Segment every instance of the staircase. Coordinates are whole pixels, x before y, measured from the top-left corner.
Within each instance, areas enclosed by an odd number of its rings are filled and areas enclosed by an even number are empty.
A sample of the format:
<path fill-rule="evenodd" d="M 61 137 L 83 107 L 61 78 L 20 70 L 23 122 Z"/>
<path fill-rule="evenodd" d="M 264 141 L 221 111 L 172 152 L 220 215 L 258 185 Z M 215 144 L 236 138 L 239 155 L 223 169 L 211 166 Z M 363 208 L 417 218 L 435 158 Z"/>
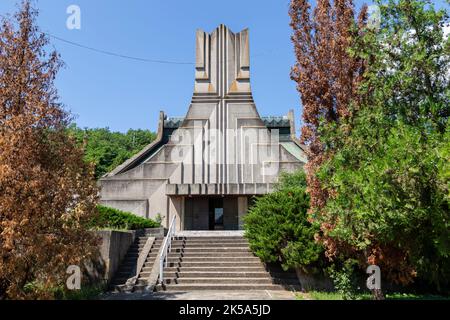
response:
<path fill-rule="evenodd" d="M 274 290 L 299 289 L 299 283 L 295 273 L 284 272 L 279 268 L 268 268 L 250 251 L 247 240 L 241 236 L 228 236 L 224 237 L 214 236 L 193 237 L 176 237 L 172 242 L 172 249 L 168 256 L 168 265 L 164 270 L 164 283 L 157 286 L 156 290 L 180 291 L 203 290 Z"/>
<path fill-rule="evenodd" d="M 134 243 L 130 247 L 114 277 L 110 284 L 111 289 L 116 292 L 131 291 L 141 291 L 148 285 L 146 280 L 150 274 L 157 255 L 162 242 L 162 238 L 156 238 L 146 259 L 144 266 L 140 272 L 136 283 L 132 286 L 127 285 L 128 280 L 136 276 L 136 271 L 139 255 L 142 251 L 148 239 L 148 238 L 153 235 L 145 234 L 136 238 Z"/>

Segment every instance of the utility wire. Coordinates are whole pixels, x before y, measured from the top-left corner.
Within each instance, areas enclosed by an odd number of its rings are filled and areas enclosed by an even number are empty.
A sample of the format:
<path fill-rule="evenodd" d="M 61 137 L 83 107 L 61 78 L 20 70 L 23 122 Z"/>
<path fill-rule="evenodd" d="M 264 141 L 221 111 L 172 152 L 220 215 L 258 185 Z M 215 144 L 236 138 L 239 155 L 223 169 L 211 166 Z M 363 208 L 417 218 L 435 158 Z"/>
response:
<path fill-rule="evenodd" d="M 39 31 L 38 32 L 45 35 L 49 37 L 70 45 L 89 50 L 95 52 L 107 55 L 135 61 L 150 63 L 166 64 L 181 65 L 196 65 L 192 62 L 175 61 L 167 60 L 149 59 L 125 55 L 109 51 L 88 46 L 65 39 L 54 35 L 47 32 Z M 0 14 L 0 17 L 6 19 L 6 15 Z M 264 54 L 260 54 L 253 57 L 259 56 Z"/>
<path fill-rule="evenodd" d="M 168 60 L 163 60 L 149 59 L 131 56 L 125 55 L 120 54 L 108 51 L 87 46 L 55 36 L 49 33 L 39 31 L 43 34 L 47 36 L 65 43 L 78 47 L 99 53 L 126 59 L 142 62 L 153 63 L 165 64 L 182 65 L 196 65 L 192 62 L 172 61 Z M 266 55 L 264 53 L 260 53 L 252 56 L 253 58 Z M 227 61 L 233 61 L 232 57 Z"/>
<path fill-rule="evenodd" d="M 40 32 L 52 38 L 65 43 L 78 47 L 99 53 L 108 55 L 121 58 L 137 61 L 151 63 L 167 64 L 184 65 L 194 65 L 194 62 L 185 62 L 165 60 L 150 59 L 130 56 L 116 53 L 108 51 L 87 46 L 71 41 L 62 38 L 51 34 L 46 32 Z"/>

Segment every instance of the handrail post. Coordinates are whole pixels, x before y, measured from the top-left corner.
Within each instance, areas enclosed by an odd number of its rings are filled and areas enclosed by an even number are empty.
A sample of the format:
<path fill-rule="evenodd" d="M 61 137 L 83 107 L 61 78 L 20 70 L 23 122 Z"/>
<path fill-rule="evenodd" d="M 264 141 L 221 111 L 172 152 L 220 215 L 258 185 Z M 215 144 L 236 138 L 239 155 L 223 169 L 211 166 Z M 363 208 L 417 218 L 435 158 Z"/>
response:
<path fill-rule="evenodd" d="M 173 238 L 175 234 L 176 222 L 176 215 L 175 215 L 172 220 L 164 242 L 162 248 L 160 255 L 160 272 L 159 279 L 161 284 L 163 284 L 164 280 L 164 267 L 168 267 L 168 253 L 171 252 L 172 246 L 172 238 Z"/>

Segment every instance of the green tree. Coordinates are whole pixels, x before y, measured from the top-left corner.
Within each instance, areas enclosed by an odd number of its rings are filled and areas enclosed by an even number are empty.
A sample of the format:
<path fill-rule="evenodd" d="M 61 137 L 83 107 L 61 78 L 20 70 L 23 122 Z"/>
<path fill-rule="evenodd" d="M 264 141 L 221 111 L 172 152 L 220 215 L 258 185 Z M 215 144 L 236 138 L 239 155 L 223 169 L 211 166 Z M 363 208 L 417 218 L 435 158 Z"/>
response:
<path fill-rule="evenodd" d="M 309 197 L 306 192 L 306 178 L 304 172 L 300 171 L 293 174 L 283 174 L 276 191 L 256 199 L 245 218 L 245 235 L 248 239 L 253 252 L 265 262 L 280 262 L 284 269 L 297 268 L 309 269 L 318 260 L 323 250 L 321 246 L 315 242 L 314 235 L 319 230 L 307 220 L 307 211 L 309 207 Z"/>
<path fill-rule="evenodd" d="M 321 182 L 333 192 L 325 207 L 326 214 L 317 218 L 330 226 L 323 234 L 327 241 L 327 252 L 329 256 L 336 256 L 340 254 L 357 255 L 362 266 L 375 263 L 380 266 L 384 277 L 405 285 L 412 282 L 417 276 L 439 286 L 448 282 L 450 275 L 449 146 L 449 130 L 448 121 L 450 101 L 449 78 L 449 40 L 444 38 L 443 28 L 448 22 L 447 11 L 436 11 L 430 1 L 420 0 L 377 1 L 381 11 L 381 25 L 379 29 L 368 30 L 357 42 L 352 54 L 363 57 L 369 61 L 360 93 L 362 102 L 353 108 L 352 117 L 336 125 L 327 125 L 324 121 L 320 129 L 326 149 L 334 149 L 333 155 L 321 168 L 319 175 Z"/>
<path fill-rule="evenodd" d="M 98 178 L 111 171 L 140 151 L 147 145 L 156 139 L 156 134 L 147 130 L 130 130 L 126 133 L 116 132 L 111 132 L 109 128 L 83 129 L 79 128 L 73 123 L 69 129 L 70 134 L 74 136 L 80 145 L 84 145 L 86 161 L 95 165 L 95 176 Z"/>

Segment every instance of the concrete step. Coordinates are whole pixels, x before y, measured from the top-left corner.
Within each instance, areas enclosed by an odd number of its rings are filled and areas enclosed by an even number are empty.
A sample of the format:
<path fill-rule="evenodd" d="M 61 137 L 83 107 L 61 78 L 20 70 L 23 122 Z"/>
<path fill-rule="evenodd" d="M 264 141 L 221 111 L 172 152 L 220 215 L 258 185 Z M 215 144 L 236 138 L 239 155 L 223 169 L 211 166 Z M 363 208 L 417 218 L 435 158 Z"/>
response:
<path fill-rule="evenodd" d="M 248 242 L 240 241 L 232 241 L 234 242 L 226 241 L 219 241 L 199 242 L 193 242 L 189 241 L 184 243 L 186 244 L 184 245 L 191 246 L 207 246 L 214 245 L 221 246 L 219 245 L 231 246 L 240 245 L 244 246 L 248 246 L 249 245 Z"/>
<path fill-rule="evenodd" d="M 222 272 L 266 272 L 265 268 L 258 264 L 254 264 L 254 266 L 236 266 L 233 263 L 232 266 L 226 266 L 224 267 L 215 265 L 214 266 L 210 266 L 188 267 L 170 267 L 164 268 L 165 272 Z"/>
<path fill-rule="evenodd" d="M 248 240 L 242 237 L 191 237 L 187 238 L 183 237 L 175 237 L 174 240 L 190 242 L 233 242 L 238 241 L 245 242 Z"/>
<path fill-rule="evenodd" d="M 139 273 L 139 278 L 147 278 L 149 277 L 151 273 L 150 271 L 146 271 L 146 272 L 141 271 L 140 275 Z"/>
<path fill-rule="evenodd" d="M 140 256 L 139 255 L 141 252 L 142 254 L 142 250 L 140 250 L 130 249 L 127 253 L 125 257 L 125 258 L 130 257 Z M 160 248 L 151 248 L 151 251 L 149 252 L 157 253 L 159 249 Z"/>
<path fill-rule="evenodd" d="M 151 267 L 149 268 L 153 267 L 153 264 L 155 263 L 151 262 L 145 262 L 144 264 L 144 268 Z"/>
<path fill-rule="evenodd" d="M 174 245 L 171 247 L 172 251 L 175 250 L 184 249 L 201 250 L 220 249 L 227 249 L 242 248 L 246 248 L 248 249 L 249 247 L 242 244 L 237 245 L 216 245 L 208 244 L 210 245 L 198 246 L 189 246 L 191 245 L 184 246 L 178 245 Z"/>
<path fill-rule="evenodd" d="M 172 242 L 173 245 L 196 246 L 204 247 L 211 246 L 222 246 L 220 245 L 233 246 L 237 245 L 244 246 L 248 246 L 250 245 L 246 242 L 240 241 L 235 241 L 231 242 L 227 241 L 218 241 L 198 242 L 192 242 L 189 241 L 180 243 L 176 242 Z"/>
<path fill-rule="evenodd" d="M 137 248 L 142 249 L 145 247 L 145 243 L 143 244 L 141 244 L 137 245 Z M 152 248 L 158 248 L 161 246 L 158 244 L 153 244 Z"/>
<path fill-rule="evenodd" d="M 144 266 L 141 271 L 142 272 L 151 272 L 153 265 L 151 266 L 147 266 L 149 267 Z"/>
<path fill-rule="evenodd" d="M 126 290 L 126 285 L 124 284 L 117 284 L 115 285 L 111 284 L 110 287 L 112 287 L 116 293 L 121 292 L 125 292 Z"/>
<path fill-rule="evenodd" d="M 156 291 L 164 291 L 162 290 L 171 291 L 178 291 L 182 292 L 200 290 L 283 290 L 287 288 L 281 285 L 265 284 L 174 284 L 169 284 L 164 286 L 159 285 L 156 287 Z"/>
<path fill-rule="evenodd" d="M 177 284 L 237 284 L 235 285 L 244 284 L 273 284 L 272 278 L 213 278 L 215 279 L 209 278 L 189 278 L 165 278 L 165 283 L 168 284 L 176 283 Z"/>
<path fill-rule="evenodd" d="M 205 259 L 201 259 L 201 261 L 169 261 L 168 267 L 178 267 L 182 268 L 187 267 L 196 267 L 194 268 L 203 267 L 225 267 L 229 266 L 248 267 L 261 267 L 261 262 L 254 260 L 248 261 L 244 261 L 243 262 L 241 258 L 238 265 L 236 262 L 230 262 L 229 259 L 225 260 L 213 261 L 205 261 Z"/>
<path fill-rule="evenodd" d="M 249 248 L 248 241 L 242 237 L 211 236 L 205 237 L 200 236 L 177 238 L 172 243 L 172 250 L 168 256 L 168 266 L 164 268 L 165 284 L 157 286 L 156 290 L 180 291 L 203 290 L 282 290 L 288 288 L 299 287 L 298 280 L 289 273 L 277 272 L 269 272 L 259 258 L 255 257 Z M 152 251 L 149 255 L 138 281 L 145 281 L 150 274 L 154 264 L 158 262 L 157 252 Z"/>
<path fill-rule="evenodd" d="M 253 254 L 250 252 L 187 252 L 179 253 L 173 252 L 168 255 L 169 260 L 182 257 L 187 258 L 208 258 L 208 257 L 212 258 L 217 257 L 215 258 L 221 257 L 225 258 L 232 257 L 239 258 L 237 257 L 250 258 L 254 258 Z M 151 254 L 147 257 L 155 259 L 158 256 L 155 254 Z"/>
<path fill-rule="evenodd" d="M 218 278 L 269 278 L 270 280 L 270 275 L 266 272 L 262 271 L 256 272 L 219 272 L 209 271 L 211 272 L 203 271 L 198 271 L 194 272 L 190 271 L 185 271 L 184 268 L 179 272 L 165 272 L 165 276 L 169 278 L 208 278 L 211 280 Z"/>
<path fill-rule="evenodd" d="M 138 279 L 136 282 L 136 283 L 133 289 L 133 292 L 138 292 L 144 290 L 147 285 L 147 280 L 143 279 Z"/>
<path fill-rule="evenodd" d="M 217 262 L 215 263 L 230 262 L 238 263 L 245 262 L 260 262 L 259 258 L 253 257 L 249 257 L 245 256 L 239 257 L 234 256 L 230 255 L 232 256 L 219 256 L 221 257 L 213 256 L 188 256 L 176 258 L 172 257 L 169 257 L 168 260 L 169 263 L 180 262 Z"/>
<path fill-rule="evenodd" d="M 147 286 L 147 284 L 137 284 L 135 285 L 134 286 L 132 292 L 144 292 L 146 290 Z"/>
<path fill-rule="evenodd" d="M 251 252 L 249 248 L 247 247 L 186 247 L 182 248 L 172 247 L 171 252 L 214 252 L 212 253 L 219 252 Z"/>

